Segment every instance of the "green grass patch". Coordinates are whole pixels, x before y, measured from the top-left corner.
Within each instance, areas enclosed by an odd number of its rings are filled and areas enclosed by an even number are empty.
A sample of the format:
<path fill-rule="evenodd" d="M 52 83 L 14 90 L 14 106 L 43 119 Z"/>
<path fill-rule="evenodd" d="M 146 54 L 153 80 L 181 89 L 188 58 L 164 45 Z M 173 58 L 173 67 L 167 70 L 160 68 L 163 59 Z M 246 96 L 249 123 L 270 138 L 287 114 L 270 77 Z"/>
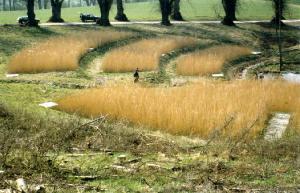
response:
<path fill-rule="evenodd" d="M 182 13 L 184 17 L 188 20 L 208 20 L 217 19 L 224 14 L 222 9 L 221 4 L 218 0 L 208 0 L 204 1 L 194 0 L 190 0 L 188 1 L 183 1 L 181 7 Z M 266 19 L 270 19 L 273 14 L 272 6 L 270 1 L 254 0 L 246 0 L 241 2 L 240 9 L 238 13 L 238 18 L 241 20 Z M 130 20 L 160 20 L 159 6 L 158 2 L 140 2 L 138 3 L 125 3 L 125 11 Z M 62 16 L 67 22 L 71 22 L 80 21 L 79 17 L 80 13 L 92 13 L 96 15 L 100 15 L 99 6 L 95 6 L 93 7 L 85 7 L 67 8 L 63 8 L 62 12 Z M 21 16 L 26 15 L 26 10 L 20 11 L 10 11 L 0 12 L 0 24 L 11 24 L 16 23 L 17 17 Z M 291 19 L 300 18 L 300 11 L 299 2 L 296 0 L 292 0 L 289 5 L 289 9 L 287 15 L 286 13 L 286 18 Z M 36 14 L 39 19 L 43 22 L 47 21 L 51 15 L 51 8 L 46 10 L 36 10 Z M 116 13 L 116 6 L 114 5 L 110 14 L 111 19 L 113 19 Z"/>

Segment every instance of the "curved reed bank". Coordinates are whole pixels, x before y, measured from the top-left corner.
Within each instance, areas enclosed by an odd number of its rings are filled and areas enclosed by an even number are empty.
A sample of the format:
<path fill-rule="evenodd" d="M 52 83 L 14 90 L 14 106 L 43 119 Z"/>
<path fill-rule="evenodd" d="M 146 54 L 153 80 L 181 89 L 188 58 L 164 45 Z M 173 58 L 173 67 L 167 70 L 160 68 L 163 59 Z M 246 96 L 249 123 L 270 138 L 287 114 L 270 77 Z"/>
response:
<path fill-rule="evenodd" d="M 161 55 L 170 52 L 170 51 L 188 46 L 192 46 L 197 44 L 197 39 L 188 37 L 174 37 L 172 38 L 166 38 L 146 39 L 126 46 L 115 50 L 106 54 L 103 60 L 102 66 L 103 72 L 129 72 L 134 71 L 137 67 L 142 71 L 146 71 L 155 70 L 158 68 L 159 62 Z"/>
<path fill-rule="evenodd" d="M 170 88 L 143 88 L 135 85 L 123 86 L 113 86 L 81 91 L 75 94 L 65 97 L 58 101 L 58 109 L 66 112 L 73 113 L 88 117 L 95 117 L 108 114 L 111 118 L 128 120 L 134 123 L 154 128 L 161 129 L 174 134 L 193 135 L 206 137 L 210 134 L 217 128 L 222 127 L 227 120 L 233 117 L 232 121 L 226 130 L 221 130 L 227 135 L 236 135 L 255 122 L 255 126 L 252 129 L 251 134 L 257 134 L 263 129 L 270 113 L 277 111 L 289 112 L 293 113 L 294 119 L 294 126 L 300 130 L 300 85 L 286 83 L 279 81 L 269 82 L 249 81 L 219 82 L 206 80 L 189 86 Z"/>
<path fill-rule="evenodd" d="M 106 43 L 122 39 L 131 35 L 130 33 L 110 31 L 92 31 L 70 34 L 68 36 L 58 37 L 51 38 L 41 43 L 36 44 L 28 48 L 26 48 L 21 51 L 13 56 L 10 61 L 8 67 L 8 72 L 13 73 L 37 73 L 41 72 L 62 71 L 66 71 L 78 69 L 80 57 L 87 52 L 89 48 L 94 48 L 106 44 Z"/>
<path fill-rule="evenodd" d="M 176 70 L 178 75 L 205 75 L 215 73 L 221 71 L 224 64 L 229 61 L 233 60 L 239 57 L 251 54 L 251 49 L 244 47 L 227 45 L 229 46 L 218 46 L 210 48 L 197 52 L 188 54 L 180 57 L 177 61 L 177 65 Z"/>

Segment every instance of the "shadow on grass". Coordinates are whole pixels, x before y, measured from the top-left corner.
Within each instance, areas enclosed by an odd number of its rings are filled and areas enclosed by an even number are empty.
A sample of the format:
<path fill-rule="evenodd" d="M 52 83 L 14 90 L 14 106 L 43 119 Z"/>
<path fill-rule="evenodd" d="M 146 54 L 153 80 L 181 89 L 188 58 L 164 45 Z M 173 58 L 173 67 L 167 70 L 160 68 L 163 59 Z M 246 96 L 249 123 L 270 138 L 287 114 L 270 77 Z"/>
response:
<path fill-rule="evenodd" d="M 207 39 L 215 41 L 222 43 L 235 44 L 239 44 L 240 42 L 240 40 L 238 39 L 234 39 L 231 37 L 225 34 L 227 32 L 226 31 L 223 26 L 219 25 L 214 25 L 214 28 L 210 28 L 213 27 L 207 24 L 203 24 L 198 26 L 185 25 L 175 26 L 170 32 L 170 34 L 173 34 L 189 36 L 195 37 L 203 39 Z M 219 27 L 219 30 L 214 30 L 216 26 Z M 204 25 L 204 29 L 203 27 Z"/>
<path fill-rule="evenodd" d="M 47 28 L 28 28 L 24 27 L 8 26 L 2 26 L 4 27 L 0 27 L 1 34 L 0 35 L 0 43 L 1 47 L 0 48 L 0 52 L 4 53 L 6 55 L 11 55 L 17 51 L 21 49 L 31 42 L 36 41 L 50 37 L 56 35 L 60 34 L 56 32 Z"/>
<path fill-rule="evenodd" d="M 278 40 L 278 38 L 276 35 L 276 29 L 272 24 L 268 23 L 259 23 L 255 25 L 259 27 L 259 30 L 252 30 L 254 34 L 258 37 L 259 37 L 261 43 L 261 47 L 265 49 L 270 49 L 272 45 L 276 45 Z M 283 47 L 288 47 L 297 45 L 300 37 L 299 31 L 300 30 L 296 28 L 297 27 L 286 25 L 282 27 L 282 39 Z M 257 29 L 257 27 L 254 28 Z"/>
<path fill-rule="evenodd" d="M 0 47 L 0 54 L 1 52 L 6 55 L 11 55 L 15 52 L 19 50 L 25 46 L 26 44 L 23 42 L 19 40 L 11 40 L 0 37 L 0 45 L 4 45 Z"/>

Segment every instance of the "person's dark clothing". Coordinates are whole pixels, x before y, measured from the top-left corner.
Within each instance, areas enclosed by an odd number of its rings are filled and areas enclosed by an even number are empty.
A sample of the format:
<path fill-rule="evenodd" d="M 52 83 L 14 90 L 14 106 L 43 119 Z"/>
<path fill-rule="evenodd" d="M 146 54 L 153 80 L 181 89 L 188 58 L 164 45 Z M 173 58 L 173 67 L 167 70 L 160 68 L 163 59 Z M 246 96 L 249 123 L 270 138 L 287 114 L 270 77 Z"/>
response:
<path fill-rule="evenodd" d="M 139 78 L 139 70 L 137 69 L 134 74 L 134 79 L 135 77 L 134 82 L 134 83 L 138 82 Z"/>

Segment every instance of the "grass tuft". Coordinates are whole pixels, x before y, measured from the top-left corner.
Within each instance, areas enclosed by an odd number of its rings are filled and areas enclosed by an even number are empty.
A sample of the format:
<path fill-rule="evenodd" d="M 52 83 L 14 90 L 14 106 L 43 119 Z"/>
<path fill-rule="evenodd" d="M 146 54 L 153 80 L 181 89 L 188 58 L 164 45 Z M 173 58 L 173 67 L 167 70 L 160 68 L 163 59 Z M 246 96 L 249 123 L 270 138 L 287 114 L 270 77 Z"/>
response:
<path fill-rule="evenodd" d="M 196 84 L 184 87 L 170 88 L 145 88 L 138 86 L 112 86 L 82 91 L 76 94 L 60 99 L 58 109 L 64 111 L 71 113 L 77 113 L 83 116 L 90 117 L 95 117 L 108 114 L 111 118 L 118 119 L 126 119 L 134 123 L 165 130 L 173 134 L 194 135 L 206 137 L 212 133 L 232 117 L 233 120 L 225 131 L 221 131 L 226 135 L 234 136 L 237 135 L 254 122 L 256 123 L 251 132 L 253 135 L 261 132 L 264 127 L 270 113 L 276 111 L 291 112 L 294 116 L 297 124 L 299 129 L 300 107 L 300 86 L 295 84 L 290 84 L 280 81 L 269 82 L 249 81 L 220 82 L 205 80 Z"/>
<path fill-rule="evenodd" d="M 201 51 L 189 54 L 182 56 L 178 59 L 176 68 L 177 74 L 182 75 L 207 75 L 213 73 L 220 72 L 223 66 L 226 62 L 230 61 L 242 56 L 251 54 L 251 50 L 249 48 L 238 46 L 218 46 L 210 48 Z"/>

